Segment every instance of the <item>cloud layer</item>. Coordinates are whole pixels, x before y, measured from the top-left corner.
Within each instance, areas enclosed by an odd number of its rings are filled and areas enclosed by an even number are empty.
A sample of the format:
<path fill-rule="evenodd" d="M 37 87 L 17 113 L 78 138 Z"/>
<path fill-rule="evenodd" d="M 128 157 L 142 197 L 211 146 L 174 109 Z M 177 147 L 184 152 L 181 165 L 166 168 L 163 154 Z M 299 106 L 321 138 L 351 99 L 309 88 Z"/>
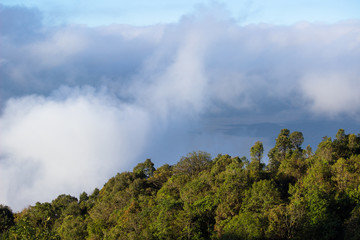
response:
<path fill-rule="evenodd" d="M 17 208 L 24 207 L 24 203 L 32 204 L 36 201 L 48 201 L 63 192 L 77 196 L 82 191 L 92 191 L 99 183 L 103 183 L 119 169 L 126 169 L 130 167 L 140 154 L 139 149 L 143 148 L 149 126 L 147 124 L 147 113 L 140 109 L 120 103 L 115 100 L 94 92 L 90 89 L 77 91 L 67 90 L 65 96 L 61 92 L 63 99 L 29 96 L 9 101 L 1 120 L 1 180 L 1 202 L 7 202 Z"/>
<path fill-rule="evenodd" d="M 16 24 L 12 21 L 1 26 L 0 44 L 3 50 L 0 56 L 1 98 L 0 183 L 1 190 L 0 201 L 18 209 L 38 201 L 47 201 L 64 192 L 76 195 L 84 190 L 89 191 L 95 187 L 99 187 L 116 172 L 130 169 L 144 157 L 163 156 L 164 161 L 174 163 L 179 159 L 164 159 L 199 149 L 215 153 L 246 154 L 249 148 L 257 139 L 243 127 L 258 124 L 270 124 L 279 125 L 309 118 L 326 119 L 343 118 L 360 119 L 360 100 L 358 92 L 360 85 L 360 21 L 351 21 L 328 25 L 324 24 L 300 23 L 290 26 L 281 26 L 262 24 L 239 26 L 221 9 L 200 9 L 196 12 L 185 16 L 176 24 L 136 27 L 121 25 L 90 27 L 79 25 L 48 27 L 41 25 L 41 13 L 34 9 L 0 6 L 0 20 L 15 18 L 20 20 Z M 272 144 L 262 135 L 265 144 Z M 238 132 L 242 128 L 248 136 Z"/>

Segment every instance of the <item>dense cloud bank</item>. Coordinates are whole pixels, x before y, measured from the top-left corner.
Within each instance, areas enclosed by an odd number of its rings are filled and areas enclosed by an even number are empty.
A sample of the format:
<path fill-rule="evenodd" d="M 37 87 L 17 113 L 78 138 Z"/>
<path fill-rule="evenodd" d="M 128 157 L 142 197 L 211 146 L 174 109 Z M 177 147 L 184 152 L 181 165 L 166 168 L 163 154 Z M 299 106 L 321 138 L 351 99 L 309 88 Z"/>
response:
<path fill-rule="evenodd" d="M 91 192 L 93 188 L 106 181 L 108 176 L 114 175 L 114 169 L 127 169 L 132 160 L 138 158 L 138 150 L 144 146 L 148 128 L 147 113 L 141 109 L 118 102 L 113 99 L 83 90 L 77 93 L 72 92 L 63 99 L 31 96 L 10 100 L 1 119 L 2 146 L 1 153 L 1 202 L 7 202 L 17 208 L 30 201 L 40 200 L 45 201 L 49 196 L 56 196 L 60 193 L 67 192 L 76 195 L 81 191 Z"/>
<path fill-rule="evenodd" d="M 230 151 L 248 149 L 255 140 L 250 136 L 234 137 L 233 124 L 280 124 L 308 119 L 340 119 L 344 117 L 358 122 L 360 115 L 360 73 L 360 21 L 350 21 L 333 24 L 315 24 L 304 22 L 289 26 L 281 26 L 262 24 L 240 26 L 223 12 L 203 9 L 184 17 L 176 24 L 135 27 L 124 25 L 114 25 L 99 27 L 89 27 L 82 25 L 68 25 L 52 27 L 42 26 L 41 13 L 34 9 L 0 6 L 0 42 L 2 49 L 0 56 L 1 97 L 0 184 L 1 190 L 0 201 L 18 209 L 34 202 L 48 200 L 63 192 L 75 194 L 98 186 L 116 172 L 128 169 L 144 155 L 150 156 L 186 154 L 184 151 L 210 147 L 209 151 Z M 247 154 L 247 151 L 229 154 Z"/>

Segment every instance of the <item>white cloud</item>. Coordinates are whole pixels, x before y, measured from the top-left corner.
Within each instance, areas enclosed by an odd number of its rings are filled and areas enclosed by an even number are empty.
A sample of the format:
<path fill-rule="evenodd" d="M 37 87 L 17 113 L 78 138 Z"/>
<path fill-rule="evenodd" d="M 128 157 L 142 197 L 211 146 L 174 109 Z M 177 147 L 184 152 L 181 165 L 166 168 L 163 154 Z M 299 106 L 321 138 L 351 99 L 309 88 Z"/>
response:
<path fill-rule="evenodd" d="M 69 59 L 78 54 L 82 51 L 88 48 L 89 39 L 81 32 L 84 29 L 71 28 L 66 29 L 61 29 L 57 31 L 46 40 L 34 43 L 29 45 L 29 51 L 36 63 L 44 68 L 56 67 L 65 63 Z"/>
<path fill-rule="evenodd" d="M 18 210 L 26 204 L 32 204 L 36 201 L 49 201 L 62 193 L 77 195 L 84 190 L 90 192 L 96 187 L 101 187 L 106 180 L 117 172 L 129 169 L 137 159 L 144 146 L 149 126 L 149 121 L 147 113 L 141 109 L 136 107 L 118 103 L 114 105 L 115 100 L 99 94 L 86 93 L 81 95 L 65 95 L 62 100 L 35 96 L 29 96 L 9 101 L 0 120 L 2 136 L 1 141 L 0 163 L 1 189 L 0 201 L 9 205 Z"/>
<path fill-rule="evenodd" d="M 360 97 L 359 93 L 360 85 L 360 80 L 359 76 L 353 76 L 345 74 L 341 75 L 338 73 L 333 74 L 329 72 L 322 74 L 314 74 L 304 77 L 301 81 L 301 87 L 306 98 L 310 100 L 310 107 L 312 112 L 319 115 L 323 114 L 332 116 L 336 116 L 340 114 L 347 114 L 354 115 L 359 114 L 360 104 Z"/>

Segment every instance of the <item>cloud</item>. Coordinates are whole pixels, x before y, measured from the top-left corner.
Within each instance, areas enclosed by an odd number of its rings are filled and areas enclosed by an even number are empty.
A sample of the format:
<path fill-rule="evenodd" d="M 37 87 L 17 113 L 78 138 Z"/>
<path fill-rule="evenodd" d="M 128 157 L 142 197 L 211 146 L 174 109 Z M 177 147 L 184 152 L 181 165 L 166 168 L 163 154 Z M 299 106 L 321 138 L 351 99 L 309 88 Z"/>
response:
<path fill-rule="evenodd" d="M 28 96 L 18 99 L 13 99 L 8 102 L 0 121 L 2 134 L 0 155 L 1 189 L 0 201 L 11 205 L 14 209 L 18 210 L 26 204 L 33 204 L 37 201 L 49 201 L 61 193 L 72 194 L 76 196 L 83 191 L 91 192 L 95 188 L 104 183 L 108 178 L 116 173 L 130 168 L 137 159 L 143 148 L 148 131 L 149 125 L 147 112 L 139 108 L 120 103 L 115 99 L 92 90 L 74 90 L 68 89 L 56 93 L 57 97 Z"/>
<path fill-rule="evenodd" d="M 20 6 L 14 6 L 10 7 L 0 4 L 0 27 L 1 35 L 9 37 L 17 43 L 22 43 L 27 42 L 33 40 L 37 37 L 41 36 L 39 31 L 42 26 L 42 15 L 40 11 L 34 8 L 32 9 Z"/>
<path fill-rule="evenodd" d="M 0 74 L 2 81 L 2 87 L 0 91 L 2 105 L 10 97 L 28 94 L 48 94 L 64 85 L 70 86 L 87 85 L 98 87 L 105 84 L 112 89 L 118 89 L 129 82 L 132 76 L 140 72 L 144 61 L 152 54 L 162 32 L 162 26 L 142 27 L 132 27 L 125 25 L 116 25 L 94 28 L 77 25 L 48 27 L 37 23 L 39 19 L 35 17 L 27 19 L 28 23 L 13 25 L 9 24 L 14 28 L 6 27 L 0 29 L 0 43 L 3 49 L 0 56 Z M 19 8 L 21 9 L 14 13 L 13 7 L 2 6 L 1 10 L 4 16 L 10 15 L 14 18 L 25 15 L 29 12 L 36 17 L 41 14 L 34 9 Z M 26 37 L 21 35 L 27 25 L 35 25 L 32 30 L 27 32 Z M 27 41 L 17 41 L 17 37 Z"/>
<path fill-rule="evenodd" d="M 1 66 L 0 73 L 3 80 L 2 97 L 3 103 L 11 96 L 29 94 L 48 94 L 63 85 L 73 86 L 88 85 L 95 87 L 106 86 L 119 96 L 133 98 L 137 89 L 146 87 L 148 93 L 142 94 L 147 102 L 152 94 L 153 105 L 161 102 L 165 112 L 170 108 L 185 109 L 193 108 L 194 112 L 216 111 L 224 105 L 236 109 L 255 109 L 262 111 L 269 108 L 268 103 L 287 102 L 286 106 L 313 110 L 315 101 L 308 101 L 311 95 L 308 91 L 308 87 L 304 87 L 303 79 L 318 72 L 326 72 L 329 68 L 337 77 L 347 72 L 354 76 L 360 72 L 356 64 L 359 60 L 359 21 L 342 22 L 335 24 L 313 24 L 305 22 L 290 26 L 282 26 L 259 24 L 240 26 L 223 11 L 202 7 L 192 14 L 186 15 L 176 24 L 136 27 L 121 25 L 113 25 L 101 27 L 90 27 L 79 25 L 52 27 L 39 26 L 37 31 L 42 33 L 41 37 L 31 33 L 30 41 L 19 43 L 8 37 L 7 32 L 2 33 L 0 39 L 4 48 L 1 58 Z M 13 10 L 3 7 L 3 12 L 10 16 Z M 16 26 L 16 32 L 21 32 L 21 26 Z M 338 109 L 323 108 L 328 110 L 332 113 Z M 319 105 L 327 99 L 315 102 Z M 34 16 L 32 22 L 39 22 Z M 135 89 L 129 95 L 129 88 Z"/>
<path fill-rule="evenodd" d="M 326 114 L 331 116 L 335 116 L 339 114 L 344 114 L 355 115 L 359 114 L 360 98 L 358 90 L 360 87 L 360 79 L 359 75 L 352 76 L 345 73 L 341 75 L 338 73 L 332 74 L 328 72 L 321 74 L 315 74 L 306 76 L 302 79 L 301 84 L 305 96 L 309 99 L 311 110 L 316 114 Z"/>

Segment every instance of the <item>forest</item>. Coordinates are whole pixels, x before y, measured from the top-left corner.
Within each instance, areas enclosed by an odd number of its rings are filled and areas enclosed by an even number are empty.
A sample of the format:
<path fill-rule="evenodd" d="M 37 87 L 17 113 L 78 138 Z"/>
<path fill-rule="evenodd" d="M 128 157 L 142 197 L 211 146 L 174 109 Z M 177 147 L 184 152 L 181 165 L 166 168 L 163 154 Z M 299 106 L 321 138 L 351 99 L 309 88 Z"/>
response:
<path fill-rule="evenodd" d="M 7 239 L 196 239 L 360 239 L 360 134 L 346 134 L 343 129 L 338 130 L 335 138 L 324 137 L 314 152 L 310 146 L 302 147 L 305 138 L 301 132 L 282 129 L 276 139 L 275 145 L 267 154 L 269 160 L 266 165 L 263 160 L 264 154 L 263 142 L 258 141 L 250 148 L 250 158 L 218 154 L 214 159 L 208 153 L 200 151 L 189 153 L 173 165 L 166 164 L 156 169 L 150 158 L 136 165 L 131 172 L 122 172 L 109 179 L 100 190 L 96 188 L 92 193 L 82 192 L 78 198 L 64 194 L 49 202 L 35 204 L 15 213 L 8 206 L 0 205 L 0 239 Z"/>

